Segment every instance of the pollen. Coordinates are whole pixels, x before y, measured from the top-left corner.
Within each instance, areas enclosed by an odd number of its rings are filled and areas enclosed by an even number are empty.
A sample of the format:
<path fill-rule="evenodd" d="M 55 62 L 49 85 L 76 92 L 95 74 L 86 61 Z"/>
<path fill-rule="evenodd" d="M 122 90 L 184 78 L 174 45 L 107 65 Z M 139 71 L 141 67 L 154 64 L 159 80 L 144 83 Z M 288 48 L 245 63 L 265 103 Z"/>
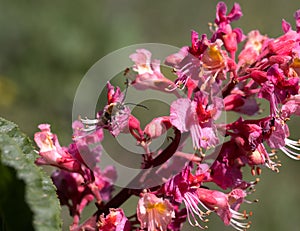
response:
<path fill-rule="evenodd" d="M 261 175 L 262 171 L 263 170 L 259 167 L 257 167 L 256 170 L 257 175 Z"/>
<path fill-rule="evenodd" d="M 214 61 L 219 62 L 223 61 L 223 58 L 218 47 L 216 46 L 218 45 L 213 45 L 209 47 L 208 52 L 209 57 Z"/>
<path fill-rule="evenodd" d="M 254 177 L 256 174 L 254 165 L 251 169 L 251 173 Z"/>
<path fill-rule="evenodd" d="M 291 67 L 295 68 L 299 68 L 300 66 L 300 58 L 295 58 L 292 63 L 291 66 Z"/>

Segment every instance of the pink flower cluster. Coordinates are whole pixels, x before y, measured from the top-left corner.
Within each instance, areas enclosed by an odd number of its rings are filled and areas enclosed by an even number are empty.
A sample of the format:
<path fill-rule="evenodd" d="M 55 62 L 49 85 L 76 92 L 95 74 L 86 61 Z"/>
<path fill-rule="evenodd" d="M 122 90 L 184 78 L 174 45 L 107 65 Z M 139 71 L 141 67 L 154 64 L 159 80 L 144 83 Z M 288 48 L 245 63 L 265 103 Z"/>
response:
<path fill-rule="evenodd" d="M 248 182 L 244 179 L 242 170 L 248 166 L 253 176 L 261 174 L 261 169 L 265 167 L 277 172 L 280 166 L 275 157 L 278 150 L 295 160 L 300 160 L 300 142 L 291 139 L 287 122 L 295 115 L 300 115 L 299 77 L 300 73 L 300 10 L 295 13 L 297 29 L 293 30 L 289 23 L 283 20 L 282 24 L 283 34 L 277 38 L 270 38 L 256 30 L 252 31 L 245 35 L 240 28 L 232 28 L 231 23 L 243 16 L 239 4 L 234 4 L 229 14 L 225 3 L 221 2 L 217 5 L 216 18 L 211 27 L 212 36 L 209 38 L 192 30 L 190 46 L 182 47 L 179 52 L 166 57 L 165 64 L 172 68 L 177 80 L 172 81 L 164 76 L 160 69 L 160 61 L 151 59 L 152 54 L 147 49 L 139 49 L 129 57 L 134 63 L 133 68 L 126 70 L 126 77 L 130 79 L 129 85 L 139 90 L 151 89 L 175 95 L 177 99 L 170 104 L 170 114 L 155 118 L 142 129 L 139 121 L 124 102 L 124 95 L 119 88 L 107 83 L 107 104 L 97 115 L 95 119 L 82 119 L 73 123 L 73 142 L 67 147 L 61 147 L 55 134 L 50 132 L 50 125 L 40 124 L 40 132 L 35 133 L 35 141 L 39 148 L 39 157 L 35 163 L 39 165 L 51 165 L 59 168 L 52 175 L 61 204 L 67 205 L 74 220 L 71 230 L 101 230 L 105 231 L 138 230 L 181 230 L 183 224 L 186 220 L 193 226 L 203 229 L 207 227 L 209 213 L 216 213 L 225 223 L 240 231 L 249 228 L 251 222 L 247 220 L 252 212 L 239 211 L 242 203 L 253 203 L 245 198 L 252 192 L 258 180 Z M 132 190 L 124 189 L 112 197 L 113 183 L 117 176 L 112 165 L 103 170 L 96 165 L 101 159 L 101 143 L 104 137 L 102 129 L 107 129 L 114 138 L 123 132 L 131 135 L 144 150 L 142 168 L 147 169 L 161 165 L 159 171 L 176 172 L 163 180 L 163 185 Z M 150 151 L 150 142 L 173 129 L 175 134 L 166 150 Z M 131 195 L 140 197 L 134 213 L 126 216 L 121 206 Z M 84 207 L 95 199 L 97 210 L 91 218 L 80 224 L 80 216 Z M 240 115 L 239 119 L 225 123 L 217 122 L 221 115 L 227 111 L 234 111 Z M 269 104 L 269 110 L 263 116 L 257 97 Z M 183 150 L 188 143 L 184 140 L 191 137 L 194 153 L 187 153 Z M 213 150 L 208 159 L 214 157 L 215 161 L 209 166 L 205 155 L 208 150 Z M 142 176 L 138 179 L 142 186 L 153 179 Z M 260 119 L 245 119 L 243 116 L 261 115 Z M 205 183 L 213 183 L 221 189 L 210 189 Z M 177 165 L 179 159 L 186 161 L 184 166 Z M 221 141 L 220 136 L 226 137 L 225 142 Z M 237 54 L 239 45 L 242 50 Z"/>

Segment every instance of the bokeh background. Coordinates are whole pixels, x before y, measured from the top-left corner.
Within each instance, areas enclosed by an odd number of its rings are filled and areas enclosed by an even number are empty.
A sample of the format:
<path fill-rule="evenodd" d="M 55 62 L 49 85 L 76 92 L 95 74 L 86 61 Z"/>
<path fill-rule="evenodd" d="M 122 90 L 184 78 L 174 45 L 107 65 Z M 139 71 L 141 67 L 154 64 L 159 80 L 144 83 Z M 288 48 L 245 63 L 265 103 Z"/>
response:
<path fill-rule="evenodd" d="M 155 42 L 168 44 L 179 47 L 190 44 L 190 30 L 194 29 L 200 33 L 209 33 L 207 23 L 213 21 L 215 16 L 215 7 L 218 1 L 184 0 L 163 1 L 155 0 L 149 1 L 133 0 L 81 1 L 77 0 L 51 1 L 42 0 L 38 1 L 28 0 L 24 1 L 10 0 L 0 0 L 0 115 L 17 123 L 23 131 L 32 137 L 37 130 L 37 124 L 45 122 L 52 124 L 52 129 L 58 134 L 63 145 L 67 145 L 71 140 L 71 132 L 72 104 L 76 89 L 87 70 L 98 60 L 107 54 L 120 48 L 137 43 Z M 263 174 L 256 193 L 250 196 L 250 200 L 259 198 L 260 202 L 256 204 L 248 205 L 244 208 L 254 211 L 252 230 L 259 231 L 299 230 L 300 224 L 299 216 L 300 212 L 299 202 L 300 188 L 299 180 L 300 170 L 300 163 L 287 158 L 280 154 L 283 165 L 279 174 L 263 169 Z M 261 33 L 274 37 L 281 34 L 281 22 L 283 18 L 295 25 L 293 17 L 294 12 L 300 7 L 300 2 L 292 0 L 276 0 L 270 1 L 250 0 L 239 0 L 244 16 L 234 25 L 242 28 L 245 34 L 254 29 L 259 29 Z M 208 230 L 228 230 L 216 216 L 211 216 Z M 299 127 L 300 123 L 300 118 L 295 118 L 295 122 L 291 124 L 292 137 L 296 139 L 300 137 Z M 136 205 L 133 199 L 124 205 L 126 210 Z M 65 218 L 64 229 L 68 227 L 70 220 Z M 193 230 L 191 226 L 186 225 L 184 230 Z M 231 7 L 234 1 L 224 1 Z M 65 209 L 62 216 L 67 217 Z"/>

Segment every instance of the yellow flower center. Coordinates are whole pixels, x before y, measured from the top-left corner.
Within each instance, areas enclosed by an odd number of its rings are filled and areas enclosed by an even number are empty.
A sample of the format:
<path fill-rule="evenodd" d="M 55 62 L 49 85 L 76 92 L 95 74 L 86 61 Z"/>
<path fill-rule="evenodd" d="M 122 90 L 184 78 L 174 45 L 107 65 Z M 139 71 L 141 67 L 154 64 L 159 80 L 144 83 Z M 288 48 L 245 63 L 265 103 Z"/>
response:
<path fill-rule="evenodd" d="M 223 58 L 219 49 L 217 46 L 218 45 L 213 45 L 209 47 L 208 50 L 208 55 L 212 60 L 213 61 L 219 62 L 223 61 Z"/>
<path fill-rule="evenodd" d="M 152 204 L 148 204 L 147 208 L 147 212 L 150 212 L 151 210 L 155 210 L 160 213 L 162 214 L 163 213 L 166 211 L 166 207 L 164 203 L 160 202 Z"/>
<path fill-rule="evenodd" d="M 258 41 L 254 41 L 253 43 L 253 47 L 255 51 L 260 52 L 260 51 L 262 47 L 262 43 Z"/>

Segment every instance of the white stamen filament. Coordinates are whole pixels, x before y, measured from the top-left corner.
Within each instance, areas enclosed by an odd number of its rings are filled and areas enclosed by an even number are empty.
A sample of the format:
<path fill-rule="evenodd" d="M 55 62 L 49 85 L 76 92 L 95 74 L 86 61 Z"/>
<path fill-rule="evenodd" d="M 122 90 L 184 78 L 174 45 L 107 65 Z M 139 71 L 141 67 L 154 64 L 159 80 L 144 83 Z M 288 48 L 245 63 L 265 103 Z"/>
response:
<path fill-rule="evenodd" d="M 244 214 L 243 214 L 232 209 L 230 209 L 230 211 L 232 214 L 232 218 L 239 219 L 240 220 L 244 220 L 248 218 L 244 216 L 246 215 Z"/>
<path fill-rule="evenodd" d="M 83 124 L 88 125 L 95 124 L 99 123 L 99 120 L 97 119 L 90 119 L 86 118 L 84 119 L 80 119 Z"/>
<path fill-rule="evenodd" d="M 97 124 L 101 121 L 98 119 L 92 119 L 84 118 L 86 119 L 81 119 L 79 120 L 83 123 L 84 127 L 82 130 L 85 132 L 91 133 L 96 130 L 97 126 Z"/>
<path fill-rule="evenodd" d="M 271 160 L 267 160 L 265 163 L 265 166 L 272 170 L 272 171 L 279 172 L 278 166 L 279 168 L 281 165 L 276 163 Z"/>
<path fill-rule="evenodd" d="M 188 63 L 181 68 L 180 71 L 180 72 L 184 73 L 184 74 L 189 72 L 189 71 L 188 67 L 189 69 L 192 65 L 192 63 L 190 62 Z"/>
<path fill-rule="evenodd" d="M 283 148 L 280 148 L 283 153 L 284 153 L 289 157 L 295 160 L 300 160 L 299 154 L 290 150 L 285 147 L 281 147 Z"/>
<path fill-rule="evenodd" d="M 97 126 L 95 125 L 91 125 L 93 126 L 88 126 L 85 128 L 84 129 L 85 133 L 86 132 L 94 131 L 95 130 Z"/>
<path fill-rule="evenodd" d="M 285 142 L 286 146 L 287 146 L 295 150 L 296 150 L 300 151 L 300 143 L 297 141 L 292 140 L 287 138 L 285 138 Z"/>
<path fill-rule="evenodd" d="M 164 89 L 169 92 L 176 90 L 178 87 L 179 86 L 173 85 L 175 86 L 170 85 L 166 88 Z"/>
<path fill-rule="evenodd" d="M 193 147 L 197 149 L 201 148 L 200 147 L 200 141 L 201 133 L 201 129 L 200 125 L 196 124 L 192 126 L 191 125 L 190 131 L 192 138 Z"/>
<path fill-rule="evenodd" d="M 285 142 L 286 146 L 279 149 L 289 157 L 295 160 L 300 160 L 300 154 L 296 152 L 292 151 L 295 150 L 300 151 L 300 143 L 296 141 L 286 138 L 285 137 Z"/>
<path fill-rule="evenodd" d="M 179 83 L 180 84 L 176 83 L 176 86 L 178 84 L 177 88 L 181 89 L 179 90 L 184 90 L 186 86 L 187 82 L 187 81 L 189 77 L 187 77 L 184 81 L 180 81 L 182 82 L 180 83 L 184 85 L 180 87 L 179 85 L 181 84 Z"/>
<path fill-rule="evenodd" d="M 203 84 L 202 83 L 201 90 L 205 90 L 209 81 L 212 80 L 212 82 L 214 82 L 216 78 L 219 73 L 219 71 L 215 71 L 217 72 L 212 76 L 211 75 L 208 77 L 207 78 Z"/>
<path fill-rule="evenodd" d="M 206 229 L 208 227 L 206 226 L 201 226 L 197 220 L 197 218 L 198 217 L 201 221 L 206 222 L 208 221 L 208 219 L 204 219 L 205 216 L 209 214 L 210 210 L 201 202 L 197 196 L 189 192 L 188 192 L 184 194 L 183 200 L 185 204 L 187 211 L 188 220 L 191 226 L 192 225 L 194 227 L 196 226 L 202 229 Z M 198 204 L 200 204 L 203 208 L 207 210 L 208 211 L 204 212 L 199 208 Z M 193 220 L 192 222 L 191 219 L 190 215 L 192 216 Z M 196 218 L 195 215 L 197 215 L 197 216 Z"/>
<path fill-rule="evenodd" d="M 234 228 L 239 231 L 244 231 L 244 230 L 249 228 L 250 226 L 250 222 L 244 223 L 246 222 L 240 222 L 236 220 L 243 220 L 247 219 L 247 213 L 246 215 L 238 212 L 232 209 L 230 209 L 231 214 L 232 212 L 232 217 L 230 221 L 230 225 Z"/>

